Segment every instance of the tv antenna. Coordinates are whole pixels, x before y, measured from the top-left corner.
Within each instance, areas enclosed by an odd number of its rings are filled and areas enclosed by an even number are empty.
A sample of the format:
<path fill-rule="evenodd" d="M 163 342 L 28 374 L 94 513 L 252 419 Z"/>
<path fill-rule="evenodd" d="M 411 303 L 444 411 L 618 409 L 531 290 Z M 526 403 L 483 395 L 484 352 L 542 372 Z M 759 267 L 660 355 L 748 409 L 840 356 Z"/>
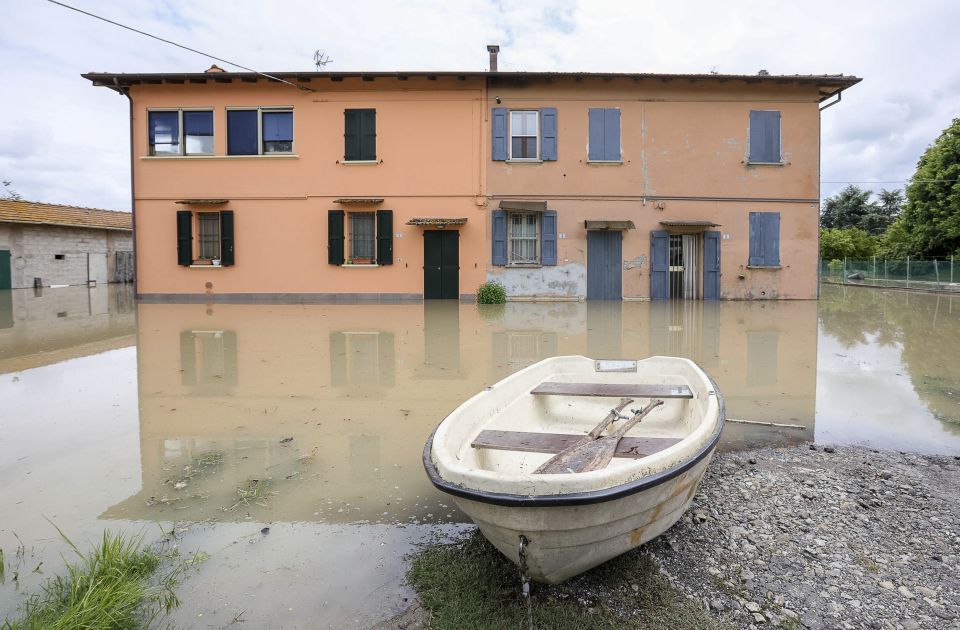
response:
<path fill-rule="evenodd" d="M 318 49 L 314 52 L 313 59 L 316 67 L 318 71 L 323 71 L 327 64 L 334 62 L 324 51 Z"/>

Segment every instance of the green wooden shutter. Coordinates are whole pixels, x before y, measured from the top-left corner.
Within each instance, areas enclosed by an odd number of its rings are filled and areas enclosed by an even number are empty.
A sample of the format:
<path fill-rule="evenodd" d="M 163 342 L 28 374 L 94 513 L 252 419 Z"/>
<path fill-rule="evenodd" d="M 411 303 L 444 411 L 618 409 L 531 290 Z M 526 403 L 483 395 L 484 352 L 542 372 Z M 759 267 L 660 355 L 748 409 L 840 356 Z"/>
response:
<path fill-rule="evenodd" d="M 193 263 L 192 240 L 192 229 L 193 215 L 192 211 L 186 210 L 184 211 L 177 211 L 177 255 L 178 265 L 185 266 L 189 266 Z"/>
<path fill-rule="evenodd" d="M 361 132 L 361 155 L 360 159 L 369 161 L 376 160 L 376 109 L 366 109 L 361 111 L 361 122 L 360 126 Z"/>
<path fill-rule="evenodd" d="M 360 114 L 361 110 L 348 109 L 344 111 L 345 117 L 345 134 L 344 132 L 345 144 L 344 159 L 347 161 L 355 161 L 361 159 L 361 132 L 360 128 L 361 118 Z"/>
<path fill-rule="evenodd" d="M 344 262 L 344 226 L 345 212 L 342 210 L 330 210 L 328 213 L 328 263 L 334 265 L 342 265 Z"/>
<path fill-rule="evenodd" d="M 235 264 L 234 211 L 220 211 L 220 217 L 221 239 L 221 266 L 231 266 Z"/>
<path fill-rule="evenodd" d="M 377 264 L 382 265 L 393 265 L 393 214 L 392 210 L 378 210 L 376 213 L 376 232 L 377 236 L 376 259 Z"/>

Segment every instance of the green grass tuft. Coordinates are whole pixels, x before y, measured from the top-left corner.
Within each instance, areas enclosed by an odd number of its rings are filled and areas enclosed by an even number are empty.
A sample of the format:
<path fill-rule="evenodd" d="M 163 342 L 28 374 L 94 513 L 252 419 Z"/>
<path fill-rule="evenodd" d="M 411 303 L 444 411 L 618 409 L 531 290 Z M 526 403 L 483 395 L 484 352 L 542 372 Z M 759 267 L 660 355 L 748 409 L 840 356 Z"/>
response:
<path fill-rule="evenodd" d="M 105 531 L 99 544 L 86 554 L 81 553 L 75 544 L 61 532 L 63 537 L 81 559 L 68 565 L 64 574 L 48 579 L 42 587 L 42 592 L 33 595 L 21 606 L 19 619 L 6 619 L 0 626 L 1 630 L 71 630 L 79 628 L 93 630 L 111 630 L 148 628 L 162 612 L 168 612 L 180 603 L 173 590 L 186 565 L 179 564 L 167 572 L 160 571 L 164 558 L 162 553 L 143 545 L 142 536 L 126 537 Z"/>
<path fill-rule="evenodd" d="M 533 627 L 566 630 L 613 628 L 673 629 L 678 628 L 711 630 L 728 627 L 704 610 L 698 603 L 686 597 L 673 588 L 651 557 L 641 551 L 633 551 L 558 586 L 532 584 Z M 518 570 L 479 534 L 475 534 L 455 543 L 428 547 L 414 558 L 408 579 L 431 614 L 430 627 L 435 629 L 478 630 L 528 627 L 526 603 L 521 595 Z"/>

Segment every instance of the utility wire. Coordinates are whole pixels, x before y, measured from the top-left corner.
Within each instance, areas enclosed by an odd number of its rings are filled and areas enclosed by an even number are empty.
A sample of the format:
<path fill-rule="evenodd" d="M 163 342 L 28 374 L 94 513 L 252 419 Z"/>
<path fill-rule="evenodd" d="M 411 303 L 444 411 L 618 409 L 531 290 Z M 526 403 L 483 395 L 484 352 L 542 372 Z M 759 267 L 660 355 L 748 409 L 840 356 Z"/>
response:
<path fill-rule="evenodd" d="M 954 183 L 960 181 L 960 179 L 908 179 L 904 180 L 890 180 L 868 181 L 849 181 L 845 180 L 833 181 L 821 180 L 820 183 L 831 184 L 886 184 L 909 183 Z"/>
<path fill-rule="evenodd" d="M 242 65 L 178 43 L 120 23 L 64 3 L 56 0 L 46 0 L 51 3 L 108 23 L 115 26 L 152 38 L 157 40 L 223 63 L 240 68 L 272 80 L 283 83 L 304 91 L 316 91 L 308 87 L 290 82 L 283 79 Z"/>

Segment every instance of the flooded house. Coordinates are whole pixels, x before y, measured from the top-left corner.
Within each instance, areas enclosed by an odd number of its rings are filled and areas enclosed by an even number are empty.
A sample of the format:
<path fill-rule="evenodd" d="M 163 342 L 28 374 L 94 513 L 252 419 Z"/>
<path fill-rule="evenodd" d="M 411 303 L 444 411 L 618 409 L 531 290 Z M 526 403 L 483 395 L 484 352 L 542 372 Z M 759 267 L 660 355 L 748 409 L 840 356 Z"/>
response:
<path fill-rule="evenodd" d="M 842 75 L 699 75 L 628 73 L 510 72 L 497 70 L 498 46 L 490 46 L 490 69 L 485 72 L 226 72 L 215 66 L 202 73 L 127 74 L 89 73 L 84 78 L 129 97 L 139 298 L 156 301 L 396 301 L 471 298 L 480 282 L 502 282 L 511 300 L 812 299 L 817 297 L 820 112 L 861 79 Z"/>
<path fill-rule="evenodd" d="M 132 226 L 131 213 L 35 202 L 15 199 L 2 199 L 0 203 L 0 292 L 10 289 L 99 284 L 128 281 L 132 276 Z"/>

